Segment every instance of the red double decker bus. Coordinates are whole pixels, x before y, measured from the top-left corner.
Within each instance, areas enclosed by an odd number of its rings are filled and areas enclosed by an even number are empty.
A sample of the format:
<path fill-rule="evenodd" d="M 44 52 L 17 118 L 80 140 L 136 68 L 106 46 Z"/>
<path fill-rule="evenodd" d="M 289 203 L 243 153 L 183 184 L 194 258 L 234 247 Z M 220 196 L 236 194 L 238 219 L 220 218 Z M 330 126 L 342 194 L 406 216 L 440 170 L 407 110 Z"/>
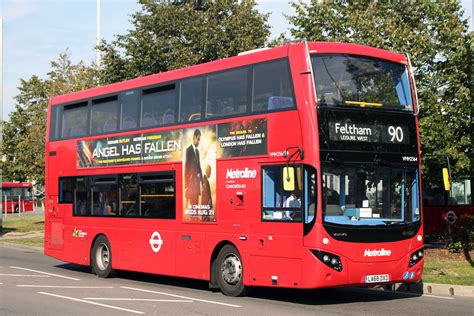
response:
<path fill-rule="evenodd" d="M 32 183 L 26 182 L 2 182 L 1 198 L 2 200 L 2 209 L 3 213 L 16 213 L 34 210 L 34 205 L 32 191 L 33 188 Z"/>
<path fill-rule="evenodd" d="M 364 46 L 337 43 L 301 42 L 171 71 L 53 98 L 49 103 L 46 150 L 46 192 L 45 253 L 61 260 L 91 266 L 97 275 L 105 278 L 117 269 L 207 280 L 227 295 L 240 296 L 251 286 L 310 288 L 414 282 L 421 279 L 423 260 L 423 236 L 420 207 L 420 164 L 416 100 L 408 60 L 404 55 Z"/>

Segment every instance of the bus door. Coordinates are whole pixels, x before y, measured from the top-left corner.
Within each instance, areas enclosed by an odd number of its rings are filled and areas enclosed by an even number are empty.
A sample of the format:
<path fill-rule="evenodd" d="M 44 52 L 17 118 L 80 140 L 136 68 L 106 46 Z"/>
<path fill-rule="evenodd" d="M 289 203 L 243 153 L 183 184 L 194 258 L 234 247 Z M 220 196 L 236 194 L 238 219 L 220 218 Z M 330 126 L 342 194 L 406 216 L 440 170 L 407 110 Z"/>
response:
<path fill-rule="evenodd" d="M 303 229 L 305 214 L 305 210 L 309 210 L 309 206 L 305 187 L 310 175 L 302 165 L 292 166 L 288 168 L 284 165 L 268 165 L 262 167 L 262 224 L 256 237 L 257 249 L 252 253 L 250 279 L 254 285 L 275 285 L 287 287 L 292 287 L 300 285 L 302 280 L 302 274 L 301 249 L 303 245 Z"/>

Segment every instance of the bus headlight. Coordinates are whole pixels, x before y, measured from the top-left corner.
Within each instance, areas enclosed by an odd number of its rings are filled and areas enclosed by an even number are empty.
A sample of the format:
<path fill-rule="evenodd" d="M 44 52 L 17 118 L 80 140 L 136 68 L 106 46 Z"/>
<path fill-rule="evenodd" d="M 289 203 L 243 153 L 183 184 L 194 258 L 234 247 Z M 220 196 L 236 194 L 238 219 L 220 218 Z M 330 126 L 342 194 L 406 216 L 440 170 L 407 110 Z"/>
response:
<path fill-rule="evenodd" d="M 409 263 L 409 267 L 411 267 L 418 263 L 423 257 L 424 255 L 424 250 L 422 249 L 420 249 L 415 252 L 411 254 Z"/>
<path fill-rule="evenodd" d="M 316 258 L 317 258 L 326 265 L 335 270 L 339 272 L 341 272 L 343 268 L 342 267 L 342 263 L 340 257 L 336 255 L 326 252 L 318 250 L 314 250 L 312 249 L 311 251 Z"/>

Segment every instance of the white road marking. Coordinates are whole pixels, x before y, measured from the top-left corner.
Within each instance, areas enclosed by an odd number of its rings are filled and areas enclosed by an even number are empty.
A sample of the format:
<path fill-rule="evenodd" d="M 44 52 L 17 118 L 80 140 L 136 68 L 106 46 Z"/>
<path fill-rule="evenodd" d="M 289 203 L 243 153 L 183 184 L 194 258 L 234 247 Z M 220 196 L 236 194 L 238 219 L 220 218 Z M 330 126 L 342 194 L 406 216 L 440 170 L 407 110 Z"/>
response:
<path fill-rule="evenodd" d="M 14 274 L 0 274 L 0 276 L 4 276 L 21 277 L 40 277 L 47 278 L 51 276 L 47 275 L 30 275 Z"/>
<path fill-rule="evenodd" d="M 71 297 L 54 294 L 45 292 L 38 292 L 39 294 L 62 298 L 70 300 L 84 303 L 94 305 L 105 307 L 113 309 L 120 310 L 137 314 L 144 314 L 144 312 L 128 309 L 123 308 L 104 304 L 93 302 L 88 301 Z"/>
<path fill-rule="evenodd" d="M 40 271 L 36 270 L 19 267 L 14 266 L 10 266 L 10 268 L 20 269 L 22 270 L 34 272 L 47 275 L 53 276 L 61 278 L 69 279 L 70 280 L 79 281 L 80 279 L 69 277 L 61 275 L 45 272 Z"/>
<path fill-rule="evenodd" d="M 40 288 L 57 288 L 76 289 L 111 289 L 114 287 L 110 286 L 66 286 L 46 285 L 15 285 L 18 287 Z"/>
<path fill-rule="evenodd" d="M 448 297 L 433 295 L 424 294 L 422 296 L 424 297 L 437 298 L 451 300 L 455 299 L 452 297 Z"/>
<path fill-rule="evenodd" d="M 199 299 L 188 297 L 172 294 L 161 292 L 148 290 L 123 286 L 121 286 L 121 288 L 126 289 L 144 292 L 158 294 L 168 296 L 185 299 L 188 300 L 203 302 L 207 303 L 220 305 L 232 307 L 236 307 L 237 308 L 242 306 L 230 304 L 214 301 Z"/>
<path fill-rule="evenodd" d="M 82 299 L 86 300 L 105 301 L 135 301 L 154 302 L 167 302 L 186 303 L 191 303 L 194 301 L 190 300 L 169 300 L 151 299 L 131 298 L 101 298 L 87 297 Z"/>

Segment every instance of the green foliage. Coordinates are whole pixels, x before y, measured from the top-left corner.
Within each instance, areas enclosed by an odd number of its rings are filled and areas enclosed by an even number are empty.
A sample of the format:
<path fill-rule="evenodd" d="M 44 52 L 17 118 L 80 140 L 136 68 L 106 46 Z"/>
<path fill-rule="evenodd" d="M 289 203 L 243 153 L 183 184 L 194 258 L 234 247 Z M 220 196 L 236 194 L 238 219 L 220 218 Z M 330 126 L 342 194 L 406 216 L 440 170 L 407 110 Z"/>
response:
<path fill-rule="evenodd" d="M 421 145 L 423 154 L 449 154 L 453 165 L 453 176 L 468 174 L 470 169 L 469 151 L 472 150 L 470 131 L 472 127 L 471 114 L 472 99 L 470 70 L 473 64 L 469 53 L 473 46 L 472 40 L 467 33 L 467 22 L 462 19 L 461 5 L 455 0 L 443 1 L 329 1 L 321 3 L 313 0 L 309 3 L 292 2 L 297 14 L 287 17 L 293 26 L 290 31 L 293 37 L 313 41 L 336 41 L 356 43 L 410 54 L 414 68 L 421 108 L 420 117 Z"/>
<path fill-rule="evenodd" d="M 99 47 L 103 55 L 103 63 L 100 73 L 92 66 L 83 63 L 73 64 L 67 54 L 60 55 L 59 60 L 51 62 L 51 70 L 45 80 L 33 75 L 30 79 L 20 81 L 20 93 L 16 98 L 16 109 L 10 115 L 9 121 L 4 123 L 3 129 L 4 141 L 2 145 L 3 161 L 2 166 L 4 180 L 27 181 L 35 180 L 44 184 L 44 148 L 47 102 L 51 97 L 96 86 L 99 81 L 104 84 L 164 71 L 235 55 L 246 50 L 263 47 L 269 34 L 268 15 L 259 14 L 254 0 L 213 0 L 173 1 L 140 0 L 141 10 L 132 15 L 132 28 L 126 35 L 118 35 L 111 44 L 104 42 Z"/>
<path fill-rule="evenodd" d="M 268 15 L 260 14 L 256 9 L 255 0 L 234 0 L 170 1 L 140 0 L 142 10 L 132 15 L 131 21 L 133 28 L 123 35 L 118 35 L 112 43 L 103 42 L 99 47 L 103 54 L 103 61 L 101 75 L 101 83 L 105 84 L 206 62 L 235 55 L 243 51 L 263 47 L 270 32 L 267 22 Z"/>
<path fill-rule="evenodd" d="M 463 250 L 463 246 L 460 240 L 455 240 L 457 241 L 452 241 L 448 243 L 447 248 L 451 253 L 461 253 Z"/>
<path fill-rule="evenodd" d="M 40 184 L 44 184 L 44 165 L 47 103 L 51 97 L 96 86 L 97 82 L 97 72 L 94 67 L 86 65 L 82 62 L 73 65 L 69 55 L 65 53 L 60 55 L 57 61 L 51 62 L 51 69 L 46 80 L 34 75 L 28 80 L 20 79 L 19 93 L 16 97 L 16 108 L 10 115 L 9 122 L 3 122 L 3 141 L 2 148 L 3 160 L 1 165 L 4 181 L 35 181 Z"/>
<path fill-rule="evenodd" d="M 465 215 L 460 218 L 458 229 L 457 227 L 456 231 L 452 235 L 452 239 L 448 244 L 448 250 L 453 253 L 460 253 L 462 252 L 467 253 L 474 249 L 474 215 Z"/>

